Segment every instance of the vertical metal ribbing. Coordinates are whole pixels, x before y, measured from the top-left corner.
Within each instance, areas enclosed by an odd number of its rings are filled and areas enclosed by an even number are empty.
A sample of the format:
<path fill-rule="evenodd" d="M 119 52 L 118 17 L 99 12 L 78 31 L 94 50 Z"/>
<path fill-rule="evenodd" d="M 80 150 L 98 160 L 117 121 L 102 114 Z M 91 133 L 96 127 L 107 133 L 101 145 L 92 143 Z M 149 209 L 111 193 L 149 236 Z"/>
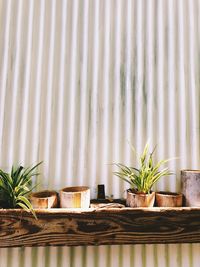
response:
<path fill-rule="evenodd" d="M 1 51 L 1 58 L 2 56 L 1 65 L 1 77 L 0 82 L 1 86 L 0 95 L 0 122 L 1 120 L 0 129 L 0 145 L 1 151 L 3 151 L 3 139 L 4 135 L 3 134 L 3 130 L 5 126 L 4 117 L 5 119 L 5 104 L 6 98 L 7 81 L 7 77 L 9 61 L 8 59 L 9 57 L 9 42 L 10 34 L 11 14 L 11 1 L 7 1 L 7 4 L 3 3 L 4 5 L 1 6 L 2 10 L 3 9 L 1 14 L 6 14 L 0 18 L 4 18 L 4 24 L 1 24 L 4 26 L 4 30 L 2 30 L 1 41 L 1 45 L 3 52 L 3 54 Z M 5 163 L 6 159 L 3 159 L 2 155 L 0 155 L 1 162 Z"/>
<path fill-rule="evenodd" d="M 99 60 L 99 56 L 98 52 L 99 44 L 99 37 L 98 32 L 99 26 L 99 12 L 98 8 L 99 6 L 99 2 L 95 4 L 94 2 L 90 2 L 90 20 L 89 24 L 90 30 L 90 45 L 88 50 L 90 62 L 89 61 L 90 66 L 88 75 L 92 77 L 88 77 L 89 81 L 88 88 L 89 92 L 88 99 L 89 112 L 88 123 L 88 151 L 86 151 L 87 161 L 88 159 L 87 165 L 88 171 L 87 175 L 89 181 L 93 187 L 96 183 L 98 178 L 97 167 L 98 169 L 98 161 L 99 153 L 97 153 L 98 149 L 98 132 L 99 128 L 98 127 L 99 123 L 98 94 L 98 82 Z M 92 18 L 94 14 L 94 21 Z"/>
<path fill-rule="evenodd" d="M 87 54 L 88 50 L 88 46 L 89 14 L 89 2 L 90 1 L 86 0 L 83 5 L 82 7 L 83 11 L 82 28 L 81 42 L 82 46 L 82 52 L 81 56 L 82 60 L 82 63 L 80 71 L 80 94 L 79 98 L 80 104 L 80 113 L 77 115 L 81 117 L 80 118 L 79 139 L 78 144 L 79 150 L 78 159 L 77 178 L 78 176 L 80 180 L 80 184 L 83 184 L 85 179 L 87 175 L 86 166 L 86 157 L 85 157 L 87 146 L 87 131 L 88 113 L 88 107 L 87 103 L 88 93 L 88 82 L 87 78 L 88 68 L 88 58 Z"/>
<path fill-rule="evenodd" d="M 145 30 L 146 28 L 145 35 L 145 41 L 147 48 L 146 50 L 145 48 L 145 67 L 144 72 L 145 92 L 144 92 L 146 99 L 146 106 L 147 104 L 146 113 L 146 139 L 149 139 L 151 146 L 154 145 L 155 135 L 153 130 L 154 128 L 155 123 L 153 123 L 154 114 L 155 92 L 154 84 L 154 80 L 155 64 L 156 66 L 154 51 L 155 53 L 154 46 L 154 37 L 155 33 L 154 20 L 155 16 L 154 11 L 155 13 L 155 8 L 154 3 L 152 3 L 148 2 L 146 9 L 146 19 Z"/>
<path fill-rule="evenodd" d="M 176 99 L 176 68 L 173 67 L 176 65 L 176 53 L 175 49 L 176 41 L 176 23 L 174 14 L 176 6 L 174 1 L 169 0 L 167 3 L 167 52 L 166 50 L 167 56 L 166 60 L 167 68 L 167 80 L 165 90 L 167 90 L 167 94 L 166 103 L 168 112 L 167 113 L 167 120 L 166 122 L 168 126 L 167 128 L 166 139 L 168 140 L 167 145 L 167 151 L 170 157 L 174 157 L 176 152 L 176 134 L 175 136 L 176 128 L 176 122 L 175 124 L 176 116 L 176 111 L 175 107 L 176 107 L 175 103 Z M 172 190 L 174 187 L 174 181 L 175 181 L 174 177 L 169 177 L 166 183 L 167 190 Z M 169 161 L 169 165 L 172 170 L 176 167 L 175 161 Z"/>
<path fill-rule="evenodd" d="M 35 48 L 35 61 L 32 67 L 35 68 L 34 76 L 31 77 L 31 93 L 28 100 L 32 103 L 29 106 L 29 112 L 30 119 L 28 122 L 28 133 L 31 140 L 31 144 L 27 140 L 26 146 L 30 147 L 26 152 L 26 156 L 29 160 L 31 162 L 35 163 L 38 159 L 38 152 L 39 146 L 38 142 L 39 138 L 40 123 L 41 95 L 42 84 L 43 78 L 42 73 L 43 75 L 43 61 L 44 41 L 44 29 L 45 7 L 45 1 L 42 1 L 38 7 L 39 11 L 37 14 L 37 8 L 35 11 L 35 24 L 37 19 L 39 20 L 39 24 L 37 30 L 36 28 L 34 34 L 37 35 L 38 41 L 35 45 L 34 50 Z"/>
<path fill-rule="evenodd" d="M 134 70 L 132 62 L 132 57 L 134 49 L 133 34 L 134 23 L 133 8 L 134 4 L 131 0 L 126 2 L 125 13 L 122 15 L 125 16 L 124 29 L 125 40 L 124 49 L 124 56 L 123 60 L 124 64 L 123 69 L 124 80 L 123 83 L 123 98 L 122 103 L 124 110 L 124 116 L 122 120 L 122 136 L 124 136 L 123 145 L 123 153 L 122 155 L 126 164 L 132 164 L 133 159 L 135 156 L 131 149 L 131 145 L 135 145 L 133 135 L 134 122 L 133 109 L 133 101 L 134 93 L 135 89 L 133 85 L 133 79 L 134 75 L 133 74 Z M 123 185 L 123 192 L 125 189 L 125 185 Z"/>
<path fill-rule="evenodd" d="M 117 0 L 113 6 L 113 10 L 112 14 L 113 18 L 113 34 L 114 38 L 113 43 L 113 68 L 114 68 L 112 80 L 113 92 L 114 90 L 113 99 L 113 133 L 113 141 L 115 145 L 113 147 L 113 153 L 112 157 L 114 162 L 120 162 L 121 156 L 120 157 L 121 147 L 121 122 L 122 124 L 121 117 L 122 113 L 121 106 L 121 90 L 120 86 L 121 56 L 121 11 L 122 13 L 121 6 L 121 1 Z M 116 195 L 119 195 L 121 181 L 118 181 L 118 183 L 114 183 L 114 190 Z"/>
<path fill-rule="evenodd" d="M 197 32 L 197 25 L 196 21 L 195 21 L 197 17 L 196 13 L 197 9 L 197 6 L 195 1 L 190 1 L 192 2 L 189 2 L 188 10 L 189 16 L 189 36 L 188 36 L 190 41 L 189 46 L 189 85 L 190 99 L 189 103 L 190 111 L 190 120 L 191 126 L 190 124 L 191 129 L 190 130 L 191 140 L 190 145 L 191 143 L 191 154 L 193 157 L 193 159 L 191 163 L 191 167 L 196 168 L 198 168 L 199 160 L 197 148 L 199 143 L 199 137 L 197 137 L 197 133 L 196 129 L 197 129 L 199 124 L 198 119 L 199 115 L 197 107 L 198 103 L 199 87 L 197 90 L 197 75 L 200 75 L 195 71 L 197 68 L 197 55 L 196 57 L 197 49 L 197 44 L 196 40 Z"/>
<path fill-rule="evenodd" d="M 14 36 L 14 40 L 13 44 L 16 44 L 13 46 L 14 50 L 10 52 L 13 53 L 13 57 L 15 57 L 15 59 L 13 67 L 13 71 L 11 71 L 11 83 L 9 95 L 10 101 L 8 104 L 10 107 L 9 117 L 7 117 L 7 122 L 9 121 L 10 122 L 9 129 L 9 133 L 7 137 L 8 142 L 7 145 L 9 145 L 10 149 L 8 151 L 7 155 L 7 159 L 6 161 L 9 167 L 13 164 L 12 163 L 16 161 L 16 151 L 17 147 L 16 141 L 18 138 L 18 130 L 17 128 L 19 123 L 18 119 L 18 115 L 20 111 L 19 105 L 20 101 L 19 95 L 20 85 L 20 69 L 22 68 L 21 63 L 21 59 L 22 59 L 21 55 L 23 47 L 22 36 L 22 1 L 18 1 L 17 7 L 15 11 L 16 13 L 16 30 L 10 29 L 13 31 L 11 31 Z"/>
<path fill-rule="evenodd" d="M 77 91 L 76 84 L 77 78 L 76 73 L 77 51 L 77 47 L 78 15 L 78 3 L 76 0 L 73 5 L 70 1 L 72 14 L 71 36 L 69 37 L 71 42 L 70 46 L 71 50 L 69 63 L 70 65 L 70 70 L 69 68 L 70 73 L 69 80 L 69 93 L 68 114 L 67 123 L 69 131 L 68 132 L 68 140 L 67 157 L 66 166 L 67 164 L 66 173 L 66 179 L 68 180 L 69 184 L 72 184 L 73 174 L 74 171 L 73 166 L 73 158 L 74 154 L 73 151 L 75 134 L 76 134 L 74 131 L 75 127 L 75 123 L 76 119 L 75 115 L 76 109 L 75 105 L 76 103 L 76 89 Z"/>
<path fill-rule="evenodd" d="M 9 167 L 14 161 L 27 164 L 43 159 L 41 187 L 53 187 L 57 189 L 69 185 L 86 184 L 92 187 L 92 196 L 96 197 L 94 189 L 98 183 L 105 183 L 106 193 L 121 196 L 123 191 L 127 186 L 112 175 L 113 167 L 110 163 L 118 161 L 134 165 L 135 161 L 128 142 L 132 143 L 140 152 L 149 137 L 151 145 L 159 144 L 155 156 L 160 159 L 172 156 L 180 156 L 178 160 L 171 162 L 170 168 L 176 171 L 177 177 L 162 178 L 157 185 L 157 189 L 180 190 L 179 168 L 198 168 L 199 160 L 199 75 L 200 7 L 199 1 L 180 1 L 170 0 L 146 2 L 142 0 L 92 1 L 72 1 L 68 0 L 50 1 L 1 0 L 0 5 L 1 22 L 0 37 L 0 157 L 1 167 Z M 115 267 L 128 266 L 186 266 L 197 267 L 199 263 L 199 244 L 173 245 L 101 246 L 101 247 L 0 249 L 1 267 L 24 266 L 111 266 Z"/>
<path fill-rule="evenodd" d="M 55 129 L 55 133 L 57 131 L 57 127 L 54 128 L 54 123 L 52 119 L 52 110 L 54 95 L 53 93 L 54 91 L 53 83 L 54 79 L 53 71 L 54 71 L 55 46 L 55 35 L 56 27 L 55 29 L 56 21 L 56 8 L 55 1 L 51 1 L 49 7 L 49 13 L 46 13 L 45 28 L 49 31 L 49 35 L 45 35 L 46 39 L 43 41 L 46 45 L 44 53 L 45 53 L 46 66 L 45 69 L 46 73 L 45 74 L 46 81 L 45 85 L 42 89 L 41 93 L 42 105 L 42 114 L 45 114 L 41 118 L 41 131 L 44 133 L 40 139 L 40 151 L 41 157 L 44 162 L 42 169 L 46 174 L 42 179 L 41 187 L 45 185 L 45 186 L 52 187 L 52 177 L 54 173 L 53 170 L 54 164 L 50 164 L 51 160 L 52 138 L 53 134 L 52 133 L 52 129 Z"/>
<path fill-rule="evenodd" d="M 179 49 L 178 50 L 178 59 L 179 63 L 177 67 L 177 80 L 179 95 L 178 107 L 179 107 L 178 111 L 179 115 L 178 127 L 179 135 L 178 139 L 179 141 L 179 149 L 177 152 L 177 156 L 180 157 L 178 161 L 178 165 L 181 169 L 182 168 L 186 167 L 188 156 L 186 152 L 186 140 L 186 122 L 187 124 L 186 116 L 187 112 L 186 105 L 186 86 L 187 86 L 185 77 L 186 71 L 185 72 L 186 50 L 186 27 L 185 29 L 187 19 L 186 14 L 185 6 L 183 2 L 179 2 L 177 10 L 178 10 L 178 17 L 177 15 L 178 23 L 178 38 L 177 40 Z"/>
<path fill-rule="evenodd" d="M 26 46 L 24 52 L 25 65 L 24 72 L 24 76 L 22 88 L 22 94 L 23 104 L 21 108 L 21 112 L 20 116 L 21 118 L 20 123 L 19 138 L 20 148 L 18 151 L 18 158 L 19 162 L 24 163 L 26 163 L 26 156 L 25 158 L 26 151 L 27 129 L 27 125 L 29 117 L 28 118 L 29 98 L 29 92 L 30 94 L 29 88 L 30 84 L 31 68 L 31 53 L 32 43 L 33 29 L 33 25 L 34 5 L 31 1 L 29 5 L 24 7 L 24 12 L 28 13 L 27 19 L 28 17 L 27 24 L 27 29 L 26 27 L 27 32 L 24 32 L 25 37 L 23 37 L 26 41 Z"/>
<path fill-rule="evenodd" d="M 99 176 L 98 183 L 105 183 L 106 191 L 110 189 L 110 175 L 109 171 L 112 171 L 112 166 L 110 166 L 111 160 L 110 160 L 112 152 L 112 147 L 110 143 L 111 137 L 110 139 L 110 134 L 112 130 L 111 121 L 110 103 L 111 103 L 110 81 L 110 65 L 111 55 L 110 57 L 111 50 L 110 43 L 111 25 L 110 21 L 111 11 L 111 0 L 106 2 L 102 2 L 102 7 L 101 18 L 103 21 L 101 32 L 102 42 L 101 52 L 102 62 L 102 79 L 99 86 L 101 93 L 102 104 L 101 105 L 101 121 L 102 129 L 100 129 L 102 132 L 101 138 L 99 140 L 99 147 L 101 150 L 101 158 L 99 162 Z"/>
<path fill-rule="evenodd" d="M 145 132 L 140 130 L 143 128 L 144 117 L 143 119 L 143 110 L 144 106 L 140 104 L 143 103 L 143 97 L 144 79 L 143 81 L 144 76 L 143 72 L 144 64 L 144 33 L 143 20 L 144 8 L 143 10 L 144 5 L 144 1 L 139 1 L 134 3 L 136 3 L 136 15 L 135 43 L 136 41 L 135 48 L 135 58 L 136 56 L 135 65 L 135 85 L 136 95 L 135 104 L 134 102 L 135 109 L 134 111 L 136 115 L 136 119 L 135 130 L 136 134 L 135 143 L 136 151 L 141 151 L 144 145 L 144 144 L 143 140 L 147 137 L 144 137 L 145 133 Z"/>
<path fill-rule="evenodd" d="M 158 158 L 164 158 L 165 152 L 165 131 L 166 127 L 165 123 L 163 123 L 165 120 L 165 116 L 164 112 L 165 106 L 165 87 L 164 83 L 165 71 L 164 57 L 165 43 L 165 2 L 160 0 L 155 8 L 157 20 L 156 18 L 156 37 L 157 37 L 155 42 L 156 58 L 156 63 L 157 63 L 155 67 L 156 77 L 155 85 L 156 89 L 156 110 L 157 116 L 155 116 L 155 118 L 157 122 L 156 133 L 157 131 L 157 143 L 159 147 L 156 152 Z M 164 188 L 164 181 L 163 179 L 158 183 L 160 184 L 156 185 L 158 190 L 163 190 Z"/>

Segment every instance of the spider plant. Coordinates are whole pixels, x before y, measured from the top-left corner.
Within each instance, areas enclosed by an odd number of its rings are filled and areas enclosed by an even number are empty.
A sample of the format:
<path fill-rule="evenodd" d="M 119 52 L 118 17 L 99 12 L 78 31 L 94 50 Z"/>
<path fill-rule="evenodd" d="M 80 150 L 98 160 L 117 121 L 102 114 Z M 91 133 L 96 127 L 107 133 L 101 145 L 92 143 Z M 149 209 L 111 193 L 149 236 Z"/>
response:
<path fill-rule="evenodd" d="M 40 174 L 36 171 L 37 167 L 43 162 L 40 162 L 34 166 L 26 168 L 22 166 L 12 166 L 11 172 L 10 173 L 4 172 L 4 171 L 0 169 L 0 206 L 4 208 L 21 208 L 27 211 L 31 211 L 36 219 L 36 215 L 30 202 L 28 198 L 28 193 L 29 193 L 33 190 L 32 183 L 32 177 Z"/>
<path fill-rule="evenodd" d="M 114 172 L 114 174 L 123 180 L 130 184 L 130 188 L 133 192 L 149 194 L 153 185 L 163 176 L 173 175 L 172 174 L 167 167 L 160 170 L 160 167 L 172 159 L 166 159 L 159 161 L 155 164 L 153 160 L 153 155 L 156 148 L 156 146 L 153 151 L 154 152 L 149 152 L 149 144 L 147 143 L 140 157 L 139 158 L 139 168 L 131 167 L 129 167 L 123 164 L 119 163 L 115 164 L 119 169 L 119 171 L 118 172 Z M 134 152 L 135 152 L 135 148 L 132 148 Z"/>

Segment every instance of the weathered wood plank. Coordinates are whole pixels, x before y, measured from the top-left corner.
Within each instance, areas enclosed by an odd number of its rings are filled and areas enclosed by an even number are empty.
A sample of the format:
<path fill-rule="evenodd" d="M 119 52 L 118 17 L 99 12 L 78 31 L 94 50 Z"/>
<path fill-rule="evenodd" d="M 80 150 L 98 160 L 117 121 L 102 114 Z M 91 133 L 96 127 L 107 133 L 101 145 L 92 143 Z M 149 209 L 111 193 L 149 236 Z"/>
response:
<path fill-rule="evenodd" d="M 35 220 L 30 213 L 20 210 L 0 210 L 0 247 L 31 246 L 67 245 L 68 246 L 93 245 L 120 244 L 169 243 L 191 243 L 200 242 L 200 208 L 146 208 L 142 209 L 120 208 L 118 209 L 88 209 L 83 211 L 79 209 L 73 210 L 61 209 L 41 210 L 36 210 L 38 220 Z"/>

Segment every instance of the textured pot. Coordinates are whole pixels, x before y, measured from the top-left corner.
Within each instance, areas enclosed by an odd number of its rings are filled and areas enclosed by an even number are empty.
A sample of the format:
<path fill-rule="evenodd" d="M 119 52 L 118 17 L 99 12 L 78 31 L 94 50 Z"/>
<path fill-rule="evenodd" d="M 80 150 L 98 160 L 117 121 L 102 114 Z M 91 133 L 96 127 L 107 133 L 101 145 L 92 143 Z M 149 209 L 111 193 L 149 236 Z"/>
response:
<path fill-rule="evenodd" d="M 60 207 L 63 208 L 89 208 L 90 204 L 90 191 L 89 187 L 83 186 L 78 186 L 76 187 L 69 187 L 63 188 L 60 192 Z"/>
<path fill-rule="evenodd" d="M 200 206 L 200 170 L 182 170 L 181 173 L 181 179 L 182 193 L 184 194 L 185 202 L 184 204 L 187 206 Z"/>
<path fill-rule="evenodd" d="M 156 206 L 161 207 L 181 207 L 183 202 L 183 195 L 181 193 L 177 193 L 171 192 L 159 191 L 161 192 L 156 192 Z"/>
<path fill-rule="evenodd" d="M 31 194 L 30 197 L 30 201 L 33 207 L 33 208 L 37 209 L 38 208 L 46 209 L 47 208 L 54 208 L 58 206 L 58 196 L 57 192 L 53 191 L 45 190 L 44 191 L 36 192 Z"/>
<path fill-rule="evenodd" d="M 155 192 L 151 192 L 150 194 L 138 193 L 133 193 L 129 188 L 127 191 L 126 205 L 130 207 L 152 207 L 154 206 L 155 198 Z"/>

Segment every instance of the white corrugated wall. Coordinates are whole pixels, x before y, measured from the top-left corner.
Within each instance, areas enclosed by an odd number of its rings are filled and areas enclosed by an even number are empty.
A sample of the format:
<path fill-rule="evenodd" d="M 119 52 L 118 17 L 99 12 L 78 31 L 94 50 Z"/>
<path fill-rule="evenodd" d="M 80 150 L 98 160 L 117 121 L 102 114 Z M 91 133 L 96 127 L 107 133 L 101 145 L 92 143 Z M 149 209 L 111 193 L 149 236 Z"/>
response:
<path fill-rule="evenodd" d="M 199 142 L 200 120 L 200 0 L 160 0 L 156 1 L 138 0 L 23 0 L 0 0 L 0 166 L 7 169 L 14 163 L 29 164 L 44 160 L 41 170 L 40 188 L 59 188 L 70 185 L 89 185 L 92 189 L 92 196 L 95 197 L 95 186 L 100 183 L 105 183 L 107 195 L 122 196 L 124 190 L 127 186 L 112 175 L 113 166 L 109 164 L 113 162 L 135 163 L 129 144 L 131 143 L 140 151 L 149 138 L 152 145 L 158 144 L 156 158 L 177 156 L 180 158 L 170 163 L 170 168 L 176 172 L 176 176 L 160 179 L 157 189 L 180 190 L 179 169 L 184 168 L 200 168 L 200 146 Z M 198 267 L 200 260 L 200 244 L 184 245 L 147 245 L 125 246 L 28 248 L 0 249 L 0 267 L 86 266 L 129 267 L 129 266 Z"/>

